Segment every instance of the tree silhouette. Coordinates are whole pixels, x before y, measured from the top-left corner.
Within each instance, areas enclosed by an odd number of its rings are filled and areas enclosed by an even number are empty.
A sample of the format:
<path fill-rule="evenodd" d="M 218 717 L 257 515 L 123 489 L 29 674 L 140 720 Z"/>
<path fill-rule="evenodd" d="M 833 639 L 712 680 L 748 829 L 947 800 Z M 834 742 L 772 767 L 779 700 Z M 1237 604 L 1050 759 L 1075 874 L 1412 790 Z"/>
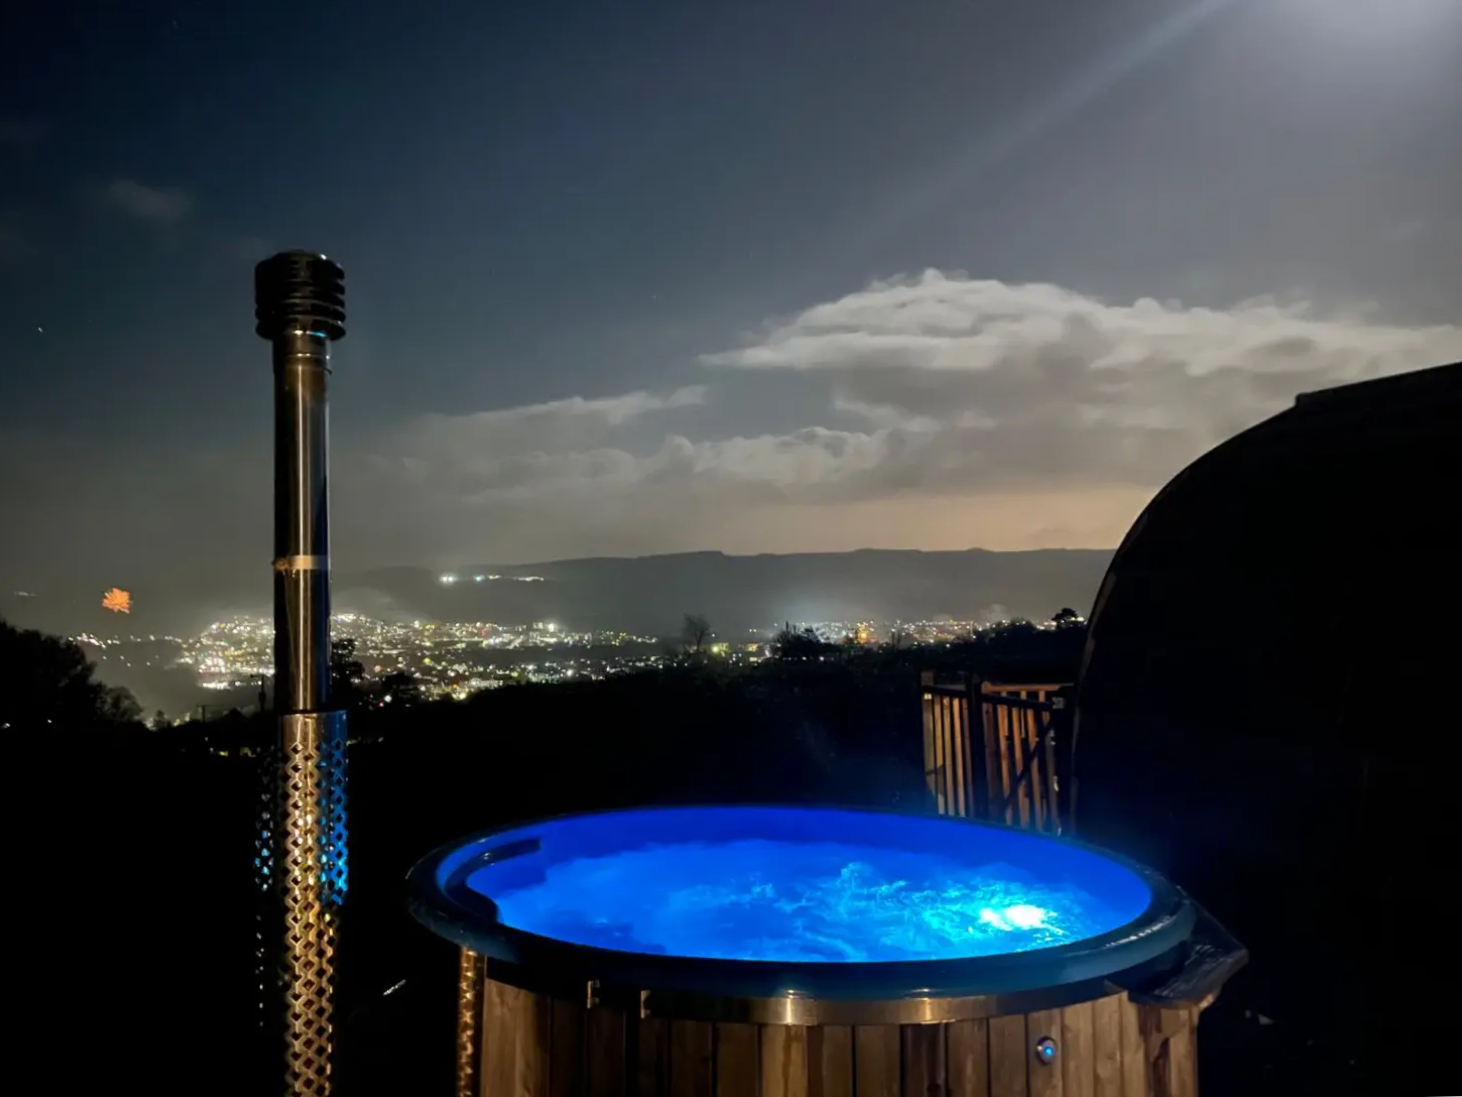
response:
<path fill-rule="evenodd" d="M 94 679 L 95 667 L 75 643 L 32 630 L 19 630 L 0 620 L 0 665 L 6 669 L 6 687 L 0 691 L 0 730 L 18 731 L 51 729 L 65 731 L 136 725 L 141 715 L 140 707 L 129 690 L 106 685 Z"/>
<path fill-rule="evenodd" d="M 1069 607 L 1063 607 L 1052 616 L 1051 621 L 1059 629 L 1078 627 L 1083 627 L 1085 623 L 1083 617 L 1076 611 Z"/>
<path fill-rule="evenodd" d="M 694 654 L 700 654 L 704 646 L 712 634 L 707 618 L 698 614 L 687 614 L 684 618 L 681 633 L 682 642 L 686 650 Z"/>
<path fill-rule="evenodd" d="M 799 630 L 793 629 L 789 624 L 785 624 L 772 641 L 772 651 L 775 658 L 782 660 L 800 660 L 820 658 L 839 650 L 838 645 L 822 640 L 810 626 Z"/>

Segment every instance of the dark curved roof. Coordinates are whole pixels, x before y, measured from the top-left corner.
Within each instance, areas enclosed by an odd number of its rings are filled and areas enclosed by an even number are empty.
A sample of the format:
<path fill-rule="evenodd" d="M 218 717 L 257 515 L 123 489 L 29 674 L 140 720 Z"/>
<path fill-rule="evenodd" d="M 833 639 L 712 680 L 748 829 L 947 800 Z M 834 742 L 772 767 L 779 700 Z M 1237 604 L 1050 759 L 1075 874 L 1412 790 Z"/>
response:
<path fill-rule="evenodd" d="M 1439 676 L 1458 666 L 1457 594 L 1462 546 L 1462 363 L 1306 394 L 1291 407 L 1212 450 L 1175 477 L 1147 507 L 1116 552 L 1091 614 L 1080 701 L 1084 736 L 1113 717 L 1132 719 L 1138 709 L 1199 734 L 1236 732 L 1299 742 L 1369 743 L 1378 738 L 1363 693 L 1440 688 Z"/>
<path fill-rule="evenodd" d="M 1437 963 L 1437 944 L 1412 915 L 1442 863 L 1455 861 L 1459 721 L 1455 673 L 1462 664 L 1462 521 L 1462 363 L 1315 393 L 1196 460 L 1155 497 L 1116 552 L 1093 609 L 1078 691 L 1073 794 L 1077 833 L 1151 864 L 1191 891 L 1248 947 L 1253 964 L 1226 993 L 1230 1006 L 1276 1017 L 1299 1045 L 1311 1038 L 1388 1069 L 1437 1070 L 1403 1050 L 1449 1010 L 1450 981 L 1427 976 Z M 1406 1002 L 1407 1032 L 1376 1026 L 1377 1013 L 1353 1009 L 1357 997 L 1375 1003 Z M 1396 1085 L 1395 1092 L 1442 1092 L 1429 1074 L 1426 1086 Z"/>

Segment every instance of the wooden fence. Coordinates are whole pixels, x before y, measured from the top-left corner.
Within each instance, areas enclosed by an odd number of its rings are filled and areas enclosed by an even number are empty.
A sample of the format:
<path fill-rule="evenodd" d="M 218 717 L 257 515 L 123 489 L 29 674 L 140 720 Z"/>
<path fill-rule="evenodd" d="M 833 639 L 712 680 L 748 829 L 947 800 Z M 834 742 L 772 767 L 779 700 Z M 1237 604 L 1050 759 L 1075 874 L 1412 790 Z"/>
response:
<path fill-rule="evenodd" d="M 1071 688 L 1069 684 L 1018 684 L 989 682 L 965 673 L 942 678 L 927 670 L 922 677 L 925 778 L 939 814 L 987 819 L 1052 834 L 1062 833 L 1065 820 L 1059 751 L 1064 738 Z"/>

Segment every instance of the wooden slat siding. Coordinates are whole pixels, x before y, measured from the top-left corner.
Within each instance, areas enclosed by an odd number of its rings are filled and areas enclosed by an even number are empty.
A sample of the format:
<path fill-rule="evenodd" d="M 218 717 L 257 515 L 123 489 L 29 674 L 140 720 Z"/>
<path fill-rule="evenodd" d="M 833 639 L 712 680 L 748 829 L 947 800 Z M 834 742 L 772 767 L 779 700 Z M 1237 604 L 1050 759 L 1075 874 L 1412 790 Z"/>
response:
<path fill-rule="evenodd" d="M 670 1022 L 669 1097 L 714 1097 L 714 1029 L 712 1025 L 698 1022 L 677 1020 Z"/>
<path fill-rule="evenodd" d="M 1032 1055 L 1027 1035 L 1027 1018 L 1023 1015 L 990 1018 L 988 1023 L 990 1074 L 990 1097 L 1027 1097 L 1027 1074 Z"/>
<path fill-rule="evenodd" d="M 1062 1009 L 1033 1012 L 1027 1016 L 1026 1034 L 1028 1070 L 1028 1097 L 1067 1097 L 1064 1080 L 1064 1062 L 1071 1053 L 1064 1042 Z M 1046 1064 L 1035 1056 L 1036 1045 L 1047 1036 L 1056 1042 L 1057 1054 L 1054 1061 Z"/>
<path fill-rule="evenodd" d="M 926 785 L 931 795 L 937 797 L 936 779 L 933 762 L 934 754 L 934 726 L 937 695 L 932 692 L 929 687 L 932 682 L 932 674 L 926 672 L 922 707 L 924 748 L 923 753 L 924 774 Z"/>
<path fill-rule="evenodd" d="M 955 746 L 957 793 L 956 813 L 961 817 L 969 817 L 974 809 L 971 803 L 971 750 L 969 716 L 969 700 L 967 695 L 955 701 Z"/>
<path fill-rule="evenodd" d="M 1144 1054 L 1149 1065 L 1148 1077 L 1150 1097 L 1196 1097 L 1196 1055 L 1194 1026 L 1197 1012 L 1191 1009 L 1169 1010 L 1154 1006 L 1138 1007 L 1139 1028 L 1144 1042 Z"/>
<path fill-rule="evenodd" d="M 946 1084 L 945 1035 L 944 1026 L 940 1024 L 904 1025 L 901 1033 L 902 1051 L 902 1091 L 905 1097 L 944 1097 Z"/>
<path fill-rule="evenodd" d="M 585 1091 L 585 1011 L 582 1003 L 555 999 L 548 1000 L 551 1017 L 550 1058 L 548 1077 L 548 1097 L 582 1097 Z"/>
<path fill-rule="evenodd" d="M 633 1091 L 638 1097 L 666 1097 L 668 1090 L 669 1022 L 658 1018 L 640 1018 L 637 1028 L 638 1054 L 637 1089 Z"/>
<path fill-rule="evenodd" d="M 1039 831 L 1049 831 L 1054 828 L 1051 824 L 1051 805 L 1045 796 L 1045 753 L 1042 732 L 1050 715 L 1046 712 L 1026 711 L 1026 721 L 1031 729 L 1031 741 L 1027 748 L 1031 754 L 1031 798 L 1035 811 L 1035 828 Z M 1044 701 L 1045 697 L 1028 689 L 1032 696 L 1037 696 Z"/>
<path fill-rule="evenodd" d="M 935 735 L 934 745 L 935 749 L 934 766 L 936 777 L 936 805 L 939 815 L 947 814 L 949 810 L 947 752 L 947 717 L 950 699 L 946 696 L 941 696 L 936 712 Z"/>
<path fill-rule="evenodd" d="M 1000 758 L 998 728 L 995 706 L 987 701 L 982 701 L 980 707 L 982 731 L 981 735 L 984 752 L 984 784 L 986 792 L 986 817 L 997 820 L 997 810 L 1002 801 L 1000 774 Z"/>
<path fill-rule="evenodd" d="M 1059 1057 L 1063 1067 L 1064 1097 L 1095 1097 L 1094 1030 L 1093 1003 L 1085 1002 L 1062 1009 L 1062 1047 Z"/>
<path fill-rule="evenodd" d="M 1119 997 L 1119 1008 L 1121 1020 L 1121 1039 L 1122 1097 L 1150 1097 L 1150 1085 L 1147 1067 L 1146 1045 L 1138 1007 L 1124 994 Z"/>
<path fill-rule="evenodd" d="M 1060 836 L 1064 829 L 1061 804 L 1055 728 L 1056 717 L 1054 710 L 1046 716 L 1051 723 L 1052 734 L 1047 737 L 1043 746 L 1045 770 L 1044 796 L 1048 807 L 1048 832 Z M 1054 699 L 1055 693 L 1047 696 Z"/>
<path fill-rule="evenodd" d="M 621 1011 L 602 1007 L 597 1007 L 589 1011 L 586 1026 L 587 1031 L 586 1050 L 587 1074 L 586 1097 L 627 1097 L 625 1040 L 626 1036 L 625 1014 Z"/>
<path fill-rule="evenodd" d="M 759 1034 L 757 1025 L 741 1023 L 717 1023 L 715 1027 L 715 1057 L 717 1081 L 716 1097 L 759 1097 L 760 1085 Z"/>
<path fill-rule="evenodd" d="M 987 1020 L 981 1019 L 951 1022 L 947 1027 L 946 1040 L 946 1064 L 950 1097 L 990 1097 L 989 1038 Z"/>
<path fill-rule="evenodd" d="M 998 821 L 1009 824 L 1014 822 L 1013 803 L 1006 803 L 1010 792 L 1012 775 L 1009 767 L 1008 734 L 1008 709 L 997 704 L 991 706 L 995 739 L 995 752 L 997 763 L 996 802 L 999 806 L 1000 814 Z"/>
<path fill-rule="evenodd" d="M 760 1029 L 761 1097 L 809 1097 L 809 1067 L 807 1051 L 807 1030 L 805 1026 L 785 1025 L 762 1025 Z"/>
<path fill-rule="evenodd" d="M 857 1026 L 854 1030 L 854 1041 L 856 1092 L 857 1097 L 900 1097 L 901 1079 L 901 1052 L 898 1026 Z"/>
<path fill-rule="evenodd" d="M 480 1097 L 802 1097 L 1197 1097 L 1197 1008 L 1134 1007 L 1125 994 L 1031 1014 L 937 1024 L 815 1027 L 672 1021 L 538 995 L 487 978 L 482 992 Z M 1049 1065 L 1036 1058 L 1035 1047 L 1044 1036 L 1057 1041 L 1057 1059 Z"/>
<path fill-rule="evenodd" d="M 489 978 L 482 994 L 482 1097 L 490 1097 L 502 1093 L 519 1093 L 519 1039 L 522 1034 L 523 1022 L 519 1015 L 519 998 L 523 991 Z"/>
<path fill-rule="evenodd" d="M 1178 1014 L 1178 1028 L 1168 1040 L 1168 1058 L 1170 1097 L 1197 1097 L 1196 1025 L 1198 1012 L 1192 1008 L 1172 1012 Z"/>
<path fill-rule="evenodd" d="M 1091 1003 L 1093 1026 L 1093 1055 L 1094 1097 L 1124 1097 L 1122 1062 L 1123 1053 L 1121 1011 L 1124 995 L 1113 995 Z"/>
<path fill-rule="evenodd" d="M 1031 829 L 1033 822 L 1029 774 L 1026 770 L 1028 727 L 1030 714 L 1028 710 L 1011 708 L 1010 715 L 1012 733 L 1011 748 L 1012 779 L 1016 788 L 1018 817 L 1023 828 Z"/>
<path fill-rule="evenodd" d="M 852 1028 L 848 1026 L 825 1026 L 808 1030 L 808 1054 L 810 1073 L 809 1097 L 855 1097 Z"/>

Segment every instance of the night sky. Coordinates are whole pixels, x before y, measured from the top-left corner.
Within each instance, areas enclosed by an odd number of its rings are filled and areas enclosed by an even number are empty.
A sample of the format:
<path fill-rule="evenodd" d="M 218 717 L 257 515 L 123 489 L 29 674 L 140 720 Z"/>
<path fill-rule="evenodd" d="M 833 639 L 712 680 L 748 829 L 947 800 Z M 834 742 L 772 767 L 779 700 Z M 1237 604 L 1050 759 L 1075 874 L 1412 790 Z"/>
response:
<path fill-rule="evenodd" d="M 208 3 L 35 4 L 5 18 L 0 57 L 0 585 L 39 590 L 86 584 L 268 585 L 271 395 L 268 348 L 252 334 L 252 263 L 284 247 L 326 251 L 347 269 L 350 327 L 336 351 L 332 411 L 336 566 L 497 562 L 703 549 L 757 551 L 1114 545 L 1151 494 L 1198 453 L 1315 387 L 1462 358 L 1462 4 L 1455 0 L 829 0 Z"/>

